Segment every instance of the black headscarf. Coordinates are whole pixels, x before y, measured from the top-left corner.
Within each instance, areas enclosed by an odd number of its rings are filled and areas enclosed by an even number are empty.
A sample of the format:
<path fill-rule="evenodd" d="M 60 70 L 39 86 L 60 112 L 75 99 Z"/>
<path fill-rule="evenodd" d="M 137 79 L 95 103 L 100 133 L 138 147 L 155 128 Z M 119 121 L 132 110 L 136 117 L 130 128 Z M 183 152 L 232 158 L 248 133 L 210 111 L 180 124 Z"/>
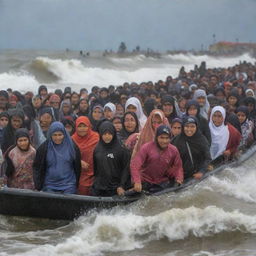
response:
<path fill-rule="evenodd" d="M 130 135 L 134 133 L 138 133 L 139 131 L 139 121 L 137 115 L 133 112 L 126 112 L 123 117 L 122 120 L 122 127 L 123 127 L 119 134 L 121 141 L 123 141 L 127 139 Z M 124 124 L 126 115 L 128 115 L 128 114 L 132 115 L 136 122 L 136 126 L 134 131 L 133 132 L 129 132 L 125 129 L 125 125 Z"/>
<path fill-rule="evenodd" d="M 20 128 L 16 130 L 15 139 L 16 145 L 19 149 L 23 151 L 27 151 L 29 148 L 29 144 L 28 147 L 26 150 L 21 149 L 17 144 L 17 140 L 22 137 L 24 137 L 28 138 L 28 139 L 30 143 L 30 139 L 29 132 L 26 128 Z"/>
<path fill-rule="evenodd" d="M 24 115 L 23 111 L 22 111 L 18 109 L 13 109 L 9 110 L 9 120 L 8 125 L 4 128 L 3 133 L 3 141 L 1 147 L 3 153 L 6 152 L 6 151 L 10 146 L 15 145 L 15 135 L 16 131 L 12 126 L 11 121 L 13 117 L 20 117 L 22 120 L 22 126 L 20 127 L 23 127 L 24 123 Z"/>
<path fill-rule="evenodd" d="M 156 109 L 156 101 L 154 99 L 150 98 L 146 100 L 144 104 L 144 108 L 147 116 L 148 117 L 153 110 Z"/>
<path fill-rule="evenodd" d="M 180 155 L 182 159 L 185 178 L 186 179 L 192 176 L 195 171 L 201 171 L 201 169 L 205 169 L 207 164 L 211 160 L 209 149 L 209 144 L 207 140 L 198 127 L 198 121 L 196 117 L 188 116 L 183 119 L 182 131 L 181 134 L 173 138 L 172 143 L 174 145 L 178 148 Z M 184 128 L 187 123 L 192 123 L 196 124 L 197 128 L 195 134 L 192 136 L 186 136 L 185 131 L 184 133 Z M 193 160 L 193 164 L 191 160 L 190 154 L 191 153 Z M 190 148 L 190 153 L 189 151 L 188 147 Z"/>
<path fill-rule="evenodd" d="M 103 146 L 109 148 L 113 147 L 115 144 L 119 143 L 117 137 L 116 131 L 114 126 L 111 122 L 106 120 L 101 123 L 99 127 L 100 141 L 99 143 Z M 107 132 L 109 132 L 113 137 L 111 142 L 109 143 L 105 143 L 102 138 L 102 135 Z"/>
<path fill-rule="evenodd" d="M 178 117 L 175 105 L 175 100 L 172 96 L 168 95 L 167 95 L 163 96 L 163 97 L 161 101 L 162 106 L 167 103 L 171 104 L 173 107 L 173 111 L 169 117 L 166 117 L 168 120 L 170 124 L 172 120 L 173 119 L 177 117 Z"/>

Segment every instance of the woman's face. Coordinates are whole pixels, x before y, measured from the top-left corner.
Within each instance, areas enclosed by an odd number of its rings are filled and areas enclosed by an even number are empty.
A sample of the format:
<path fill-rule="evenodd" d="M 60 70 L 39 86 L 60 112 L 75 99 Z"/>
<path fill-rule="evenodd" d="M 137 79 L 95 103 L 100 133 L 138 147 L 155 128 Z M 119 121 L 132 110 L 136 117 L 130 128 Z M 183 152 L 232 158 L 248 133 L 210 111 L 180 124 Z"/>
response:
<path fill-rule="evenodd" d="M 18 148 L 19 148 L 24 151 L 28 150 L 30 143 L 28 138 L 26 137 L 21 137 L 17 139 L 17 144 Z"/>
<path fill-rule="evenodd" d="M 234 106 L 237 102 L 238 101 L 236 97 L 232 96 L 231 95 L 228 99 L 228 103 L 232 106 Z"/>
<path fill-rule="evenodd" d="M 63 142 L 64 138 L 64 134 L 60 131 L 57 131 L 53 133 L 51 137 L 53 142 L 58 145 L 59 145 Z"/>
<path fill-rule="evenodd" d="M 80 111 L 87 111 L 87 110 L 89 106 L 86 100 L 82 100 L 79 105 Z"/>
<path fill-rule="evenodd" d="M 82 123 L 80 123 L 77 127 L 77 134 L 82 137 L 87 135 L 88 133 L 89 128 L 86 124 Z"/>
<path fill-rule="evenodd" d="M 33 104 L 34 108 L 39 109 L 41 107 L 42 103 L 41 99 L 40 98 L 36 98 L 33 100 Z"/>
<path fill-rule="evenodd" d="M 49 128 L 53 120 L 51 115 L 48 113 L 46 113 L 40 116 L 40 125 L 43 132 L 48 131 Z"/>
<path fill-rule="evenodd" d="M 92 113 L 92 116 L 94 120 L 100 120 L 101 119 L 103 115 L 102 111 L 98 108 L 95 108 Z"/>
<path fill-rule="evenodd" d="M 163 124 L 163 122 L 160 116 L 158 115 L 154 115 L 152 118 L 152 126 L 155 131 L 161 124 Z"/>
<path fill-rule="evenodd" d="M 218 91 L 216 94 L 216 98 L 223 100 L 225 99 L 225 96 L 222 91 Z"/>
<path fill-rule="evenodd" d="M 79 95 L 77 94 L 73 94 L 71 97 L 71 104 L 73 105 L 77 105 L 79 102 Z"/>
<path fill-rule="evenodd" d="M 21 117 L 15 116 L 14 115 L 11 119 L 11 125 L 15 130 L 19 128 L 21 128 L 23 122 Z"/>
<path fill-rule="evenodd" d="M 163 104 L 163 111 L 166 117 L 170 116 L 173 112 L 173 105 L 171 104 L 166 103 L 168 104 Z"/>
<path fill-rule="evenodd" d="M 135 118 L 130 114 L 127 114 L 125 117 L 124 122 L 125 130 L 129 132 L 134 132 L 135 130 L 137 125 L 136 122 Z"/>
<path fill-rule="evenodd" d="M 136 113 L 137 109 L 136 106 L 130 104 L 127 108 L 126 112 L 132 112 Z"/>
<path fill-rule="evenodd" d="M 189 123 L 185 125 L 184 128 L 184 132 L 186 136 L 191 137 L 196 133 L 197 128 L 196 124 L 192 123 Z"/>
<path fill-rule="evenodd" d="M 194 116 L 194 118 L 197 114 L 197 110 L 198 111 L 197 107 L 193 105 L 191 105 L 188 110 L 188 115 L 190 116 Z"/>
<path fill-rule="evenodd" d="M 104 117 L 109 120 L 110 120 L 114 117 L 114 113 L 108 108 L 106 107 L 104 111 Z"/>
<path fill-rule="evenodd" d="M 3 116 L 0 118 L 0 127 L 4 128 L 5 127 L 8 125 L 9 119 L 7 117 Z"/>
<path fill-rule="evenodd" d="M 224 119 L 220 111 L 216 111 L 212 116 L 212 121 L 216 127 L 218 127 L 222 125 L 224 121 Z"/>
<path fill-rule="evenodd" d="M 171 129 L 172 135 L 175 136 L 179 135 L 181 132 L 182 127 L 181 123 L 177 122 L 176 122 L 172 124 Z"/>
<path fill-rule="evenodd" d="M 73 129 L 73 128 L 70 124 L 66 124 L 65 127 L 66 131 L 71 135 L 72 135 Z"/>
<path fill-rule="evenodd" d="M 68 114 L 70 110 L 70 105 L 66 104 L 65 103 L 62 107 L 62 110 L 64 114 Z"/>
<path fill-rule="evenodd" d="M 110 132 L 106 131 L 102 136 L 102 140 L 107 144 L 111 142 L 113 138 L 113 136 Z"/>
<path fill-rule="evenodd" d="M 244 123 L 246 119 L 246 116 L 244 112 L 239 112 L 238 111 L 237 116 L 239 120 L 240 124 Z"/>
<path fill-rule="evenodd" d="M 118 118 L 117 118 L 113 120 L 113 124 L 117 132 L 120 132 L 122 128 L 122 123 L 120 119 Z"/>

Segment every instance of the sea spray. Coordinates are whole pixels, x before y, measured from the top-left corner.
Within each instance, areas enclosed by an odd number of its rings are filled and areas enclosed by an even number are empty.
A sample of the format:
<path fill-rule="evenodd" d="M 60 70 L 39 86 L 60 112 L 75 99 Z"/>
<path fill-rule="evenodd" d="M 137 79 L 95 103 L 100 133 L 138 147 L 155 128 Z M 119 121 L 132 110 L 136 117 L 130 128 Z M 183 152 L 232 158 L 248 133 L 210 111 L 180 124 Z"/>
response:
<path fill-rule="evenodd" d="M 25 254 L 16 254 L 19 255 L 50 255 L 100 255 L 100 253 L 133 250 L 137 248 L 141 248 L 151 241 L 166 238 L 171 242 L 177 240 L 184 239 L 191 235 L 198 237 L 212 236 L 222 232 L 231 232 L 256 233 L 256 216 L 246 215 L 236 210 L 231 212 L 228 212 L 215 206 L 209 206 L 203 209 L 195 207 L 191 207 L 184 209 L 180 209 L 174 208 L 153 216 L 149 216 L 145 217 L 126 212 L 117 213 L 113 215 L 103 212 L 95 215 L 80 217 L 75 223 L 79 228 L 77 232 L 63 242 L 56 245 L 43 245 L 26 252 Z"/>

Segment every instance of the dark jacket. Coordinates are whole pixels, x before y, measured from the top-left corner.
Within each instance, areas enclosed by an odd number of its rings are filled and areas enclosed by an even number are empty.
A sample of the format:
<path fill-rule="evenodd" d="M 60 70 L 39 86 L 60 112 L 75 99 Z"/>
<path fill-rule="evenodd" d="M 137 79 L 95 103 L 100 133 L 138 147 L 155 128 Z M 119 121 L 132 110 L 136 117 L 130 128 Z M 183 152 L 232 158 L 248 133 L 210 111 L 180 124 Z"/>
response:
<path fill-rule="evenodd" d="M 36 155 L 33 166 L 33 176 L 35 187 L 37 190 L 41 190 L 43 187 L 45 179 L 47 166 L 47 162 L 46 157 L 47 159 L 48 140 L 45 141 L 45 142 L 41 144 L 37 150 Z M 79 149 L 74 142 L 74 146 L 76 155 L 74 162 L 73 163 L 76 178 L 77 185 L 78 187 L 81 170 L 81 154 Z"/>
<path fill-rule="evenodd" d="M 196 100 L 189 100 L 186 105 L 186 115 L 188 115 L 188 110 L 190 106 L 194 105 L 197 109 L 197 113 L 196 117 L 198 121 L 198 126 L 202 133 L 205 137 L 210 145 L 211 145 L 211 133 L 209 127 L 208 120 L 204 118 L 204 117 L 200 115 L 200 107 Z"/>
<path fill-rule="evenodd" d="M 201 172 L 201 173 L 205 173 L 208 165 L 210 163 L 211 159 L 209 143 L 208 142 L 204 135 L 203 136 L 199 129 L 192 137 L 189 137 L 184 134 L 184 129 L 181 134 L 173 138 L 172 143 L 172 144 L 178 148 L 183 163 L 184 175 L 184 179 L 187 179 L 192 177 L 194 173 Z"/>
<path fill-rule="evenodd" d="M 114 126 L 110 122 L 106 121 L 100 125 L 100 132 L 101 138 L 94 151 L 93 157 L 94 161 L 94 174 L 95 178 L 93 186 L 94 190 L 105 191 L 114 191 L 119 187 L 126 188 L 130 180 L 130 154 L 128 150 L 122 146 L 117 138 Z M 104 143 L 102 139 L 102 134 L 104 134 L 104 130 L 110 131 L 113 135 L 112 141 L 108 144 Z"/>

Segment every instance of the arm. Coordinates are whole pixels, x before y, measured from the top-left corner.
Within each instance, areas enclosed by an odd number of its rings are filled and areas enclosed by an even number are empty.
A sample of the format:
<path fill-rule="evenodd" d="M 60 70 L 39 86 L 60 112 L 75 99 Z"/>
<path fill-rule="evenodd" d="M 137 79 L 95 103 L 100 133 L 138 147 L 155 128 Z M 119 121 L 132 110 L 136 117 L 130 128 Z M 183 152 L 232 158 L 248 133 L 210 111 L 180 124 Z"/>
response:
<path fill-rule="evenodd" d="M 198 165 L 198 172 L 202 173 L 203 175 L 206 171 L 208 166 L 211 161 L 211 158 L 209 145 L 206 139 L 205 138 L 205 143 L 202 144 L 202 156 L 203 154 L 202 160 Z"/>
<path fill-rule="evenodd" d="M 119 187 L 124 188 L 125 188 L 127 183 L 128 183 L 130 176 L 130 154 L 128 150 L 124 148 L 123 147 L 122 162 L 122 173 L 120 182 Z"/>
<path fill-rule="evenodd" d="M 5 175 L 9 178 L 12 176 L 15 171 L 15 168 L 13 164 L 11 159 L 10 159 L 8 154 L 7 153 L 5 160 L 6 162 L 6 166 Z"/>
<path fill-rule="evenodd" d="M 141 176 L 140 171 L 143 165 L 146 160 L 147 156 L 147 148 L 144 144 L 140 150 L 131 161 L 130 166 L 132 179 L 134 183 L 141 183 Z"/>
<path fill-rule="evenodd" d="M 74 143 L 75 152 L 76 156 L 74 163 L 74 169 L 76 177 L 76 181 L 78 187 L 79 184 L 79 182 L 81 171 L 81 155 L 80 150 L 76 144 Z"/>
<path fill-rule="evenodd" d="M 46 163 L 47 145 L 48 145 L 47 141 L 42 144 L 41 144 L 36 153 L 36 154 L 33 165 L 33 178 L 35 186 L 35 187 L 37 190 L 41 190 L 43 186 L 45 177 L 46 169 Z"/>
<path fill-rule="evenodd" d="M 178 183 L 182 183 L 184 178 L 183 168 L 182 165 L 182 161 L 180 157 L 180 155 L 178 149 L 174 146 L 172 146 L 172 151 L 173 159 L 171 167 L 168 170 L 168 176 L 170 177 L 174 177 L 175 179 Z"/>

